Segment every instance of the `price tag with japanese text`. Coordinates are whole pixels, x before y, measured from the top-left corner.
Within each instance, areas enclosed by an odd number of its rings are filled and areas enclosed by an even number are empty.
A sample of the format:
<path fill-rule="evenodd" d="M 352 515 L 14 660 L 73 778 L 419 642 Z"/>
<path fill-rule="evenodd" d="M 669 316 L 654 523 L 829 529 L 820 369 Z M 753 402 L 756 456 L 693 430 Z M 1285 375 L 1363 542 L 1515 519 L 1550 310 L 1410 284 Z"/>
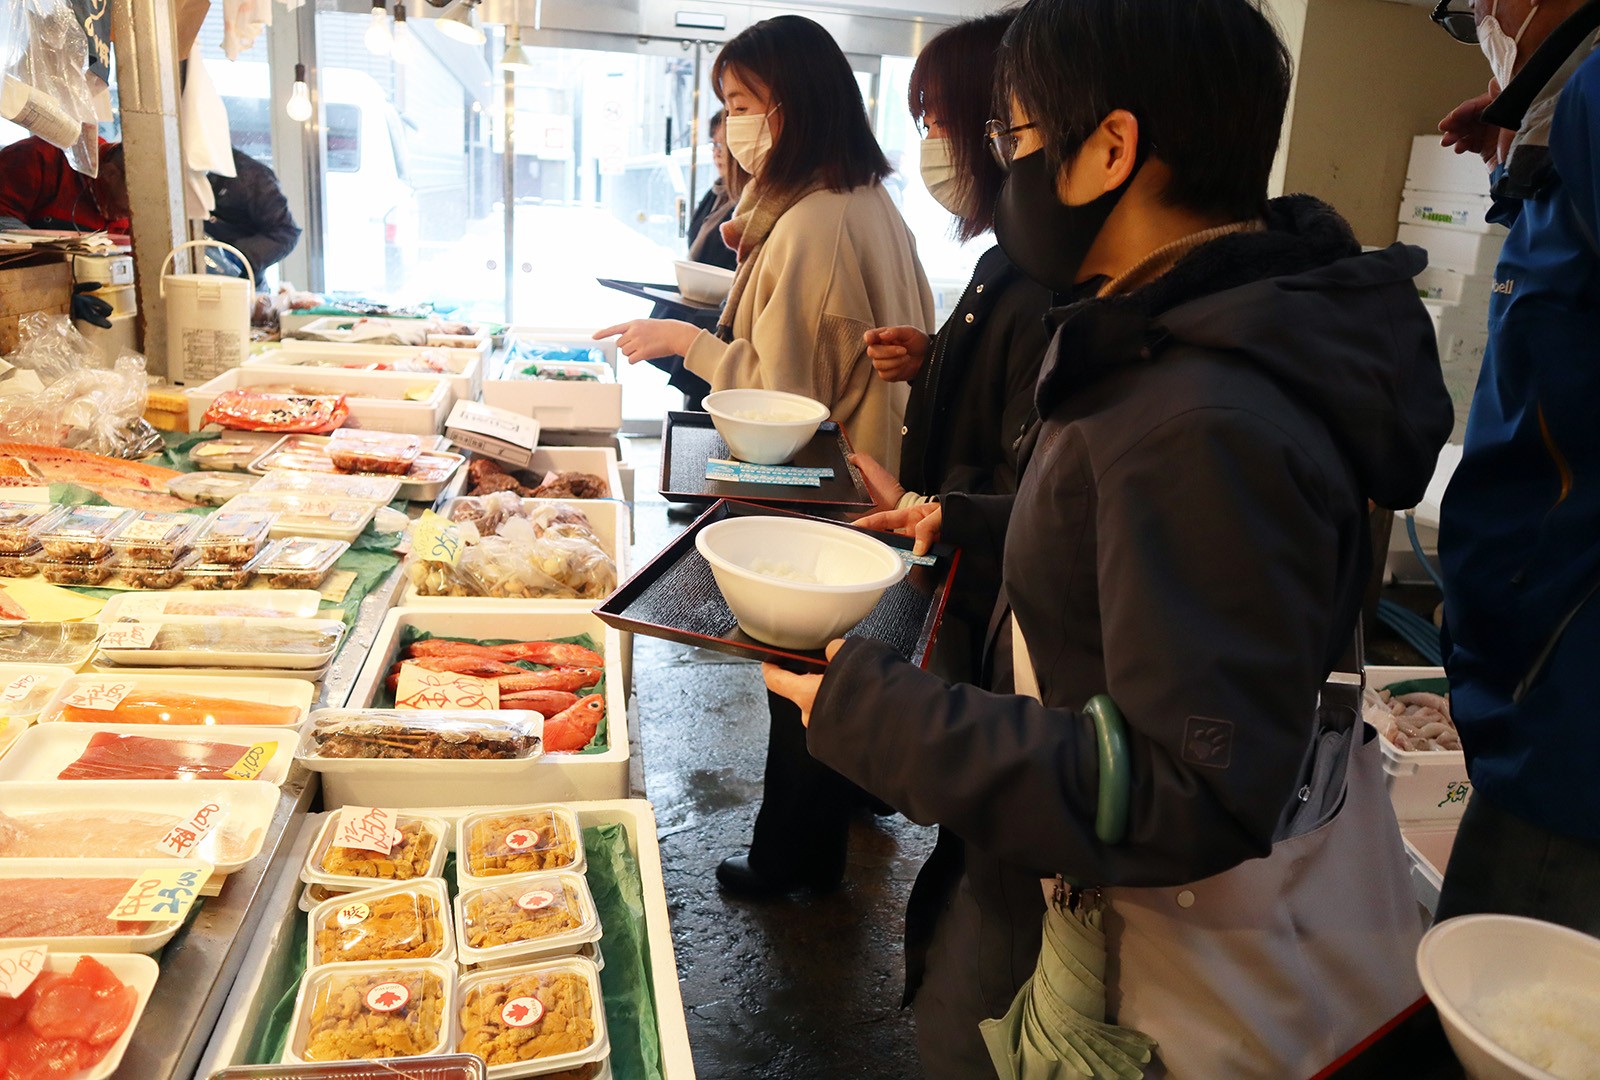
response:
<path fill-rule="evenodd" d="M 275 741 L 253 744 L 233 766 L 224 773 L 225 777 L 238 780 L 253 780 L 260 777 L 276 753 L 279 744 Z"/>
<path fill-rule="evenodd" d="M 90 680 L 78 683 L 71 691 L 60 699 L 61 706 L 103 711 L 112 711 L 136 688 L 132 681 L 106 678 Z"/>
<path fill-rule="evenodd" d="M 211 875 L 213 867 L 201 862 L 192 862 L 186 866 L 158 867 L 136 875 L 134 883 L 107 916 L 111 921 L 160 922 L 180 920 L 186 917 Z"/>
<path fill-rule="evenodd" d="M 107 650 L 124 650 L 147 649 L 153 646 L 163 626 L 160 622 L 115 623 L 105 630 L 99 642 L 101 648 Z"/>
<path fill-rule="evenodd" d="M 401 834 L 397 826 L 397 815 L 393 809 L 353 806 L 345 806 L 340 811 L 330 846 L 363 850 L 387 855 L 400 840 Z"/>
<path fill-rule="evenodd" d="M 157 845 L 162 851 L 179 858 L 188 857 L 196 851 L 201 843 L 226 817 L 219 802 L 207 802 L 180 824 L 173 826 Z"/>
<path fill-rule="evenodd" d="M 460 529 L 448 520 L 430 510 L 424 512 L 413 529 L 412 540 L 412 552 L 419 559 L 456 565 L 462 552 L 463 542 Z"/>
<path fill-rule="evenodd" d="M 15 999 L 27 989 L 44 969 L 47 958 L 47 950 L 42 946 L 26 946 L 0 950 L 0 997 Z"/>
<path fill-rule="evenodd" d="M 499 690 L 497 681 L 457 673 L 433 671 L 413 662 L 404 662 L 401 667 L 395 693 L 395 709 L 430 710 L 493 710 L 499 708 Z"/>
<path fill-rule="evenodd" d="M 44 675 L 37 673 L 26 673 L 12 679 L 0 688 L 0 705 L 16 705 L 25 702 L 45 679 Z"/>

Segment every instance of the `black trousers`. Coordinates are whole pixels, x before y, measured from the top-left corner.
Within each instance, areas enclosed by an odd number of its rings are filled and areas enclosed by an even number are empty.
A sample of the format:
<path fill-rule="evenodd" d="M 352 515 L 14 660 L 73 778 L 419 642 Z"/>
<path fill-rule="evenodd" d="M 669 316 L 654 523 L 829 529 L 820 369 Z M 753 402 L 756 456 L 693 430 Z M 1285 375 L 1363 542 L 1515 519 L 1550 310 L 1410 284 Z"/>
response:
<path fill-rule="evenodd" d="M 799 709 L 793 702 L 768 692 L 768 705 L 771 718 L 763 800 L 755 823 L 750 852 L 751 867 L 774 881 L 826 888 L 842 880 L 846 862 L 849 824 L 853 811 L 867 804 L 868 797 L 860 788 L 810 755 Z"/>

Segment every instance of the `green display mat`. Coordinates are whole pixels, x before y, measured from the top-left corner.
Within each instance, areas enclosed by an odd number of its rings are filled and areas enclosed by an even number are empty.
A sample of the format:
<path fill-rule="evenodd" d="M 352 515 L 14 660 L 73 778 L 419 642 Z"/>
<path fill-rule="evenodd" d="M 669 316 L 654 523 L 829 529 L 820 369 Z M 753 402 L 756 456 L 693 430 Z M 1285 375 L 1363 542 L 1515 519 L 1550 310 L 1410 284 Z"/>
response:
<path fill-rule="evenodd" d="M 637 861 L 629 849 L 626 825 L 613 824 L 587 827 L 583 831 L 587 861 L 585 875 L 596 904 L 604 933 L 601 946 L 605 962 L 601 977 L 614 1080 L 664 1080 L 643 904 L 642 880 Z M 277 990 L 277 1002 L 249 1046 L 246 1064 L 274 1064 L 281 1058 L 288 1036 L 298 988 L 305 966 L 308 918 L 296 917 L 294 937 L 285 945 L 293 959 L 286 985 Z M 453 865 L 448 862 L 443 873 L 453 899 L 455 893 Z"/>

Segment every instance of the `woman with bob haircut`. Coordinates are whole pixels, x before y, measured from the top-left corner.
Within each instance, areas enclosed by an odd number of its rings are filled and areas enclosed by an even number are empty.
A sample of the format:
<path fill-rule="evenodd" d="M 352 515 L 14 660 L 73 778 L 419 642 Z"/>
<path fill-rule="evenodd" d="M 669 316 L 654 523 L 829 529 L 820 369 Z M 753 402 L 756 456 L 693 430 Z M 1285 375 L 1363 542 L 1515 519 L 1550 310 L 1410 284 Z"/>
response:
<path fill-rule="evenodd" d="M 738 267 L 716 335 L 676 320 L 637 320 L 604 329 L 595 338 L 615 337 L 630 363 L 678 353 L 715 390 L 761 388 L 797 393 L 824 403 L 856 448 L 887 463 L 897 462 L 906 388 L 878 381 L 866 356 L 864 332 L 884 324 L 932 325 L 932 295 L 915 253 L 913 237 L 882 183 L 891 170 L 871 130 L 857 84 L 846 57 L 825 29 L 807 18 L 786 14 L 754 24 L 722 46 L 712 70 L 713 83 L 726 111 L 724 135 L 728 152 L 749 178 L 736 176 L 737 210 L 722 232 L 738 256 Z"/>
<path fill-rule="evenodd" d="M 875 327 L 902 324 L 929 328 L 934 320 L 931 292 L 915 254 L 913 237 L 882 183 L 891 170 L 872 133 L 849 61 L 825 29 L 807 18 L 785 15 L 755 23 L 722 46 L 712 71 L 713 84 L 726 110 L 724 136 L 728 151 L 750 179 L 735 174 L 738 208 L 723 234 L 738 255 L 738 267 L 716 335 L 673 320 L 638 320 L 601 330 L 595 338 L 615 336 L 630 363 L 676 353 L 715 390 L 761 388 L 797 393 L 824 403 L 855 448 L 891 465 L 898 460 L 907 388 L 878 379 L 866 354 L 865 333 Z M 771 725 L 763 797 L 749 853 L 731 856 L 718 867 L 718 881 L 730 892 L 755 896 L 833 889 L 844 877 L 850 815 L 867 801 L 859 790 L 808 755 L 798 711 L 789 701 L 769 694 Z"/>
<path fill-rule="evenodd" d="M 1345 678 L 1373 558 L 1367 507 L 1408 508 L 1422 498 L 1454 419 L 1430 321 L 1411 283 L 1426 255 L 1403 244 L 1367 254 L 1335 210 L 1305 195 L 1268 200 L 1268 180 L 1291 86 L 1289 54 L 1254 0 L 1032 0 L 1019 12 L 1000 57 L 1010 116 L 991 122 L 991 144 L 1008 174 L 996 210 L 996 238 L 1015 265 L 1059 295 L 1015 496 L 962 494 L 863 520 L 1001 559 L 1003 589 L 984 657 L 994 690 L 950 684 L 864 637 L 831 643 L 825 675 L 798 675 L 767 665 L 767 685 L 802 707 L 813 754 L 917 823 L 937 823 L 960 843 L 923 869 L 907 917 L 932 923 L 916 1008 L 920 1057 L 929 1078 L 1110 1076 L 1269 1080 L 1315 1075 L 1420 996 L 1413 957 L 1421 927 L 1374 730 L 1362 723 L 1360 679 Z"/>

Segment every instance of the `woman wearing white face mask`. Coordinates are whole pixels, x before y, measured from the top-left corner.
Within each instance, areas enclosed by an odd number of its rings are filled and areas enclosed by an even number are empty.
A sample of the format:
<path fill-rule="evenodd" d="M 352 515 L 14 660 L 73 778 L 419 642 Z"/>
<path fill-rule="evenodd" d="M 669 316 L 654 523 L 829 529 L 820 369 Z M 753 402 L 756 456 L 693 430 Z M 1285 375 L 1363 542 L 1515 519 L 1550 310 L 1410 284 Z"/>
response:
<path fill-rule="evenodd" d="M 795 392 L 823 402 L 857 448 L 889 462 L 898 459 L 906 390 L 875 379 L 862 336 L 874 326 L 902 323 L 925 327 L 933 323 L 932 297 L 905 223 L 881 183 L 891 170 L 873 136 L 849 62 L 822 26 L 798 16 L 781 16 L 755 24 L 722 46 L 713 69 L 713 83 L 727 111 L 724 134 L 728 152 L 752 178 L 735 188 L 740 204 L 722 233 L 740 261 L 717 334 L 672 320 L 637 320 L 601 330 L 595 338 L 616 337 L 630 363 L 676 353 L 686 356 L 686 368 L 710 382 L 712 390 L 753 387 Z"/>
<path fill-rule="evenodd" d="M 881 509 L 893 509 L 954 491 L 1009 494 L 1018 484 L 1016 445 L 1032 414 L 1033 389 L 1048 340 L 1044 322 L 1053 294 L 1018 271 L 997 245 L 983 255 L 963 296 L 933 338 L 912 326 L 889 326 L 867 332 L 867 351 L 882 380 L 911 382 L 897 478 L 864 453 L 855 457 Z M 992 107 L 998 50 L 1016 12 L 1000 12 L 961 23 L 936 35 L 919 54 L 909 85 L 909 111 L 925 133 L 921 151 L 921 174 L 930 195 L 955 216 L 954 234 L 967 242 L 989 232 L 1004 173 L 986 146 L 985 125 Z M 995 576 L 964 565 L 963 581 L 946 614 L 938 640 L 938 659 L 943 675 L 961 681 L 973 681 L 981 639 L 995 600 Z"/>

